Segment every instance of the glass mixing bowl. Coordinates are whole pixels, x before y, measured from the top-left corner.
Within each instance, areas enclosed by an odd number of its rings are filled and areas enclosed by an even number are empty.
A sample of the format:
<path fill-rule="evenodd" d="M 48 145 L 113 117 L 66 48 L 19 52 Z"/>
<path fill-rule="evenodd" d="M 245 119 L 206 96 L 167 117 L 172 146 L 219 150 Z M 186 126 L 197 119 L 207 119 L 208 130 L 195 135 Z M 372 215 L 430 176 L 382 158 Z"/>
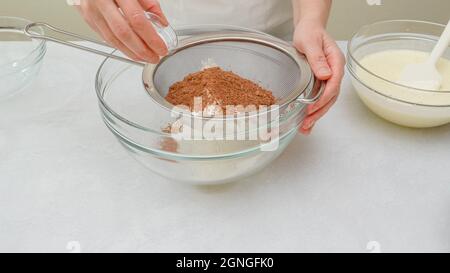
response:
<path fill-rule="evenodd" d="M 257 172 L 265 167 L 278 157 L 293 140 L 305 116 L 306 104 L 301 103 L 294 98 L 280 113 L 280 118 L 269 124 L 273 131 L 276 127 L 278 137 L 272 142 L 267 143 L 260 139 L 254 140 L 182 140 L 178 139 L 164 129 L 178 121 L 172 111 L 152 98 L 142 85 L 142 67 L 128 64 L 108 57 L 99 68 L 96 79 L 96 90 L 98 97 L 101 114 L 105 124 L 127 151 L 138 161 L 155 173 L 172 180 L 199 185 L 233 182 Z M 317 84 L 313 82 L 314 86 L 301 95 L 307 98 L 319 95 Z M 245 133 L 251 133 L 250 128 Z"/>
<path fill-rule="evenodd" d="M 106 125 L 130 154 L 141 163 L 154 172 L 169 179 L 194 184 L 215 184 L 235 181 L 261 170 L 281 154 L 297 133 L 298 128 L 305 115 L 305 105 L 293 103 L 280 119 L 279 126 L 279 140 L 278 147 L 273 150 L 262 150 L 265 144 L 259 141 L 243 140 L 221 141 L 196 140 L 181 142 L 177 141 L 171 134 L 163 132 L 165 127 L 176 121 L 168 110 L 151 99 L 142 86 L 141 80 L 142 68 L 111 59 L 106 59 L 99 69 L 97 75 L 96 88 L 102 117 Z M 175 146 L 181 145 L 181 149 L 176 150 Z"/>
<path fill-rule="evenodd" d="M 0 99 L 4 99 L 17 93 L 30 83 L 37 74 L 41 66 L 43 58 L 46 52 L 46 46 L 45 42 L 31 39 L 24 34 L 24 27 L 31 22 L 25 19 L 13 17 L 0 17 Z M 41 31 L 39 28 L 33 31 Z"/>
<path fill-rule="evenodd" d="M 381 117 L 396 124 L 409 127 L 422 128 L 439 126 L 450 123 L 450 90 L 436 91 L 417 89 L 404 86 L 383 78 L 362 65 L 360 61 L 365 57 L 371 54 L 388 50 L 413 50 L 427 52 L 431 52 L 444 29 L 444 25 L 421 21 L 399 20 L 385 21 L 365 26 L 356 33 L 348 45 L 348 57 L 347 67 L 351 76 L 352 82 L 359 96 L 368 108 Z M 445 52 L 444 58 L 450 59 L 450 49 Z"/>

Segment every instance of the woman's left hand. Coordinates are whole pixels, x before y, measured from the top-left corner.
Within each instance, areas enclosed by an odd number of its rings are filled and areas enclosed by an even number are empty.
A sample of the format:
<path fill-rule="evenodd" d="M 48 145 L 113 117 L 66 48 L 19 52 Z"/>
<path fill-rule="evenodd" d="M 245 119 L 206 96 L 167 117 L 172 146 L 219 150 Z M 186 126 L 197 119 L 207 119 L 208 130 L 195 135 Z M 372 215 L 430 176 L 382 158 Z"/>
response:
<path fill-rule="evenodd" d="M 326 31 L 322 23 L 312 20 L 303 20 L 298 23 L 296 27 L 293 40 L 295 46 L 301 53 L 305 54 L 312 69 L 316 77 L 321 80 L 326 81 L 326 86 L 323 94 L 319 101 L 312 105 L 308 106 L 307 111 L 307 115 L 300 129 L 301 133 L 308 135 L 318 120 L 333 106 L 337 99 L 340 91 L 340 87 L 344 73 L 345 57 L 335 42 Z"/>

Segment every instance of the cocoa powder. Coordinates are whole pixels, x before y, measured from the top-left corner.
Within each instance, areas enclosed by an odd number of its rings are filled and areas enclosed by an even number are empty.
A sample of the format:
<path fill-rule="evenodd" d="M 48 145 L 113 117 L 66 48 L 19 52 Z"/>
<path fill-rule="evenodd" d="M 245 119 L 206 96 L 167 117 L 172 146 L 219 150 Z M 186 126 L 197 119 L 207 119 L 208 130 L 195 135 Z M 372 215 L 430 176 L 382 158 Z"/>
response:
<path fill-rule="evenodd" d="M 194 98 L 201 97 L 203 110 L 210 106 L 218 106 L 225 112 L 227 106 L 255 106 L 257 110 L 261 106 L 270 106 L 275 104 L 276 100 L 271 91 L 266 90 L 257 84 L 247 79 L 241 77 L 230 71 L 225 71 L 218 67 L 213 67 L 186 76 L 183 80 L 172 85 L 169 90 L 166 100 L 170 103 L 176 106 L 183 105 L 189 107 L 193 112 L 194 106 Z"/>

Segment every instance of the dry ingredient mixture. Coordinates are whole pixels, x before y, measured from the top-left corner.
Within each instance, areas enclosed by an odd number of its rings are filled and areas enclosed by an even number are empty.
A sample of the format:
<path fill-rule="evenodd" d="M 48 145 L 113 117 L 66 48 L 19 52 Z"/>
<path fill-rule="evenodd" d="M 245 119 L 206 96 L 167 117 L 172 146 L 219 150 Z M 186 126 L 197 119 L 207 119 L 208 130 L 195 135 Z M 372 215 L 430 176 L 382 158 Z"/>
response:
<path fill-rule="evenodd" d="M 201 97 L 203 110 L 210 106 L 218 106 L 225 112 L 227 106 L 254 106 L 258 109 L 261 106 L 270 106 L 275 104 L 276 100 L 271 91 L 266 90 L 257 84 L 249 80 L 243 78 L 230 71 L 225 71 L 218 67 L 212 67 L 186 76 L 183 80 L 172 85 L 169 90 L 166 100 L 173 105 L 183 105 L 189 107 L 192 112 L 194 109 L 194 98 Z"/>
<path fill-rule="evenodd" d="M 202 101 L 202 107 L 201 111 L 209 112 L 211 106 L 214 106 L 212 110 L 216 111 L 215 107 L 219 108 L 223 114 L 228 114 L 227 110 L 227 106 L 241 106 L 245 107 L 252 106 L 257 109 L 262 106 L 270 106 L 275 104 L 276 100 L 271 91 L 266 90 L 257 84 L 249 80 L 243 78 L 230 71 L 225 71 L 216 66 L 210 67 L 206 67 L 202 70 L 188 75 L 183 80 L 172 85 L 169 90 L 166 100 L 170 103 L 176 106 L 183 105 L 188 107 L 192 112 L 196 112 L 195 98 L 201 97 Z M 210 154 L 221 154 L 251 147 L 258 144 L 258 141 L 231 141 L 217 140 L 213 141 L 207 140 L 192 140 L 176 139 L 171 137 L 167 137 L 161 140 L 161 146 L 162 150 L 174 153 L 199 153 L 204 152 Z M 162 129 L 163 132 L 176 135 L 181 133 L 182 128 L 170 123 L 167 127 Z M 220 170 L 199 170 L 194 173 L 200 174 L 203 173 L 226 171 L 221 164 Z M 233 110 L 239 112 L 243 110 L 238 108 Z M 243 109 L 244 112 L 251 108 Z M 235 169 L 236 165 L 231 167 Z"/>

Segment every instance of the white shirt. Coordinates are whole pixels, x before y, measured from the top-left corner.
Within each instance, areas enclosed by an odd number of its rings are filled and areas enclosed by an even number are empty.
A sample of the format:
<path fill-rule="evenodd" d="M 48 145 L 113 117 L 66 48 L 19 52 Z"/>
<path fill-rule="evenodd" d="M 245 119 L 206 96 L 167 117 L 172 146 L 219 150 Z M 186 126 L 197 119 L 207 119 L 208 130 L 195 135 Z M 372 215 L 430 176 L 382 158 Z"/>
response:
<path fill-rule="evenodd" d="M 292 38 L 293 28 L 293 10 L 291 0 L 160 0 L 162 8 L 172 25 L 175 26 L 201 24 L 217 24 L 234 25 L 258 30 L 283 38 Z"/>

